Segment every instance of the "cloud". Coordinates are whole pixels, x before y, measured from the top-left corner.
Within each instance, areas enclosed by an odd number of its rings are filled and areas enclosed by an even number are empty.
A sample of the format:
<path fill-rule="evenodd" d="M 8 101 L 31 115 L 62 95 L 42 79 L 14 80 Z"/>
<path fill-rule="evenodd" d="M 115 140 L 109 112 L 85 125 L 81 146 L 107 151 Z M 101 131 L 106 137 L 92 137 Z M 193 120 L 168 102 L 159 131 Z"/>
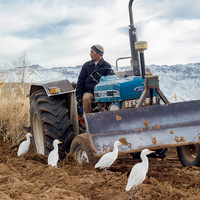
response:
<path fill-rule="evenodd" d="M 1 28 L 0 37 L 0 56 L 1 60 L 0 67 L 4 63 L 12 61 L 21 52 L 26 50 L 32 64 L 38 64 L 44 67 L 67 66 L 73 66 L 80 65 L 90 59 L 89 53 L 91 45 L 99 43 L 104 46 L 105 50 L 104 58 L 109 62 L 114 65 L 117 58 L 130 55 L 130 48 L 128 32 L 129 26 L 128 0 L 83 0 L 59 0 L 55 1 L 51 0 L 20 0 L 18 1 L 4 0 L 0 2 L 0 24 Z M 182 64 L 192 62 L 199 62 L 198 50 L 200 46 L 200 14 L 198 10 L 200 3 L 198 0 L 194 0 L 192 4 L 189 0 L 175 0 L 173 3 L 167 0 L 160 1 L 160 0 L 133 1 L 133 14 L 135 27 L 137 28 L 139 40 L 147 40 L 149 47 L 145 54 L 146 64 Z"/>
<path fill-rule="evenodd" d="M 143 30 L 141 34 L 142 40 L 147 40 L 149 44 L 149 49 L 145 52 L 148 63 L 152 63 L 163 65 L 161 64 L 165 64 L 169 65 L 173 63 L 174 64 L 183 64 L 193 62 L 199 62 L 198 56 L 198 50 L 200 47 L 200 39 L 198 35 L 199 30 L 200 26 L 200 20 L 177 20 L 172 22 L 168 20 L 157 20 L 155 21 L 151 21 L 143 24 L 142 30 Z"/>

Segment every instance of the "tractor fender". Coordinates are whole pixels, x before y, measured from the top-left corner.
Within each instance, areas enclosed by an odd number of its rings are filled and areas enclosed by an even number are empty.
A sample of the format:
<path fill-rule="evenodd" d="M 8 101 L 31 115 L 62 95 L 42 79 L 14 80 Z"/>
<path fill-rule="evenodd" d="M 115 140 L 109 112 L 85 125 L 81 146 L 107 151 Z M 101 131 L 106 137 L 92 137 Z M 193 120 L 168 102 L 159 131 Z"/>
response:
<path fill-rule="evenodd" d="M 58 78 L 56 79 L 45 80 L 43 81 L 33 82 L 30 87 L 30 91 L 29 96 L 30 96 L 37 91 L 41 89 L 44 89 L 48 97 L 58 95 L 69 93 L 74 93 L 75 90 L 74 89 L 68 79 L 62 79 Z M 50 90 L 52 89 L 55 88 L 56 93 L 51 93 Z"/>

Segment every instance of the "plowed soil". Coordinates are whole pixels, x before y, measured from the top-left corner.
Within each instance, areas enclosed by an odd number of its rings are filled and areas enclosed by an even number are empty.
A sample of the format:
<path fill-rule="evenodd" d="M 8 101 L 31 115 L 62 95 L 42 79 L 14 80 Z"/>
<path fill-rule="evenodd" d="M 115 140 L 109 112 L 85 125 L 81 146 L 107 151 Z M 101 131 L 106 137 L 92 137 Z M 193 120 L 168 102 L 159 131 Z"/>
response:
<path fill-rule="evenodd" d="M 25 155 L 26 161 L 22 162 L 20 157 L 17 157 L 17 152 L 18 148 L 11 149 L 11 144 L 7 142 L 3 142 L 0 137 L 0 199 L 18 199 L 22 200 L 33 199 L 47 199 L 86 200 L 128 200 L 132 191 L 127 192 L 125 189 L 130 171 L 135 163 L 141 162 L 141 159 L 133 160 L 131 155 L 127 154 L 120 155 L 108 172 L 108 176 L 105 178 L 105 171 L 95 169 L 93 165 L 88 163 L 78 164 L 69 154 L 64 161 L 58 162 L 58 169 L 47 165 L 47 156 L 44 156 L 35 154 L 32 143 L 27 154 Z M 149 169 L 145 181 L 137 187 L 141 198 L 136 197 L 136 191 L 133 195 L 134 199 L 171 200 L 200 200 L 200 167 L 182 167 L 177 155 L 175 148 L 171 148 L 168 153 L 167 157 L 163 160 L 155 158 L 149 158 Z"/>

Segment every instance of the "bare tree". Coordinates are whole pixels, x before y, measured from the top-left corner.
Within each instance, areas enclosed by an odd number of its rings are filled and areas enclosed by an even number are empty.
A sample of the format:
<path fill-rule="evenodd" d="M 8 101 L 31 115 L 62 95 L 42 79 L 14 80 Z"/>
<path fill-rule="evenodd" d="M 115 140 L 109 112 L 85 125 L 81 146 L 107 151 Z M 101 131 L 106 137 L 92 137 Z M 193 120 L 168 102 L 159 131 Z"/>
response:
<path fill-rule="evenodd" d="M 0 70 L 0 87 L 3 87 L 5 83 L 5 77 L 3 81 L 1 81 L 1 68 Z"/>
<path fill-rule="evenodd" d="M 23 51 L 17 58 L 17 60 L 12 62 L 16 76 L 17 76 L 21 84 L 23 91 L 24 89 L 24 85 L 25 81 L 29 78 L 31 74 L 28 73 L 28 68 L 27 68 L 30 64 L 30 62 L 28 58 L 27 52 L 25 51 Z"/>

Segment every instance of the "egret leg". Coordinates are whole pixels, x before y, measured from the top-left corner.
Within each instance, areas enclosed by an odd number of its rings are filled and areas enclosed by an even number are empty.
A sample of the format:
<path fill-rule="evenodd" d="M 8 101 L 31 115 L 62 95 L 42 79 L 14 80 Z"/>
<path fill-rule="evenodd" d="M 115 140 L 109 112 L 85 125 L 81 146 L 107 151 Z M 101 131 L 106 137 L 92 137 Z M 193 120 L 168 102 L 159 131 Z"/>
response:
<path fill-rule="evenodd" d="M 135 188 L 134 186 L 131 194 L 130 200 L 133 200 L 132 196 Z M 137 187 L 136 186 L 136 188 L 137 188 Z"/>
<path fill-rule="evenodd" d="M 141 198 L 139 195 L 138 190 L 136 185 L 136 189 L 138 197 Z"/>
<path fill-rule="evenodd" d="M 27 161 L 26 160 L 22 154 L 21 156 L 21 161 L 23 162 Z"/>
<path fill-rule="evenodd" d="M 107 169 L 105 167 L 105 171 L 107 177 Z"/>

